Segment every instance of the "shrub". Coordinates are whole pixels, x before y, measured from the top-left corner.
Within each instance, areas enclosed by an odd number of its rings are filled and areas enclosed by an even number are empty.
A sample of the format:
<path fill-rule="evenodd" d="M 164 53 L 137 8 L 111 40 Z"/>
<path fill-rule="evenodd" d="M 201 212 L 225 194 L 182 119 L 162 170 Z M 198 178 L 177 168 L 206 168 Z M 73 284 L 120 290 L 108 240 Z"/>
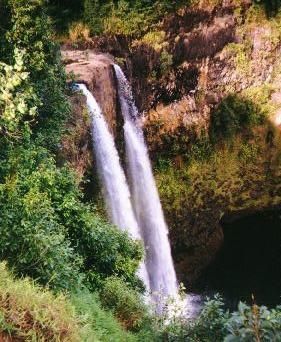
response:
<path fill-rule="evenodd" d="M 23 63 L 25 71 L 29 73 L 29 84 L 38 98 L 41 104 L 38 110 L 37 122 L 32 125 L 33 131 L 36 131 L 39 143 L 47 146 L 56 149 L 59 141 L 59 133 L 63 125 L 62 124 L 69 114 L 69 106 L 64 93 L 66 89 L 66 76 L 61 64 L 59 46 L 52 40 L 53 34 L 50 21 L 47 14 L 44 0 L 24 1 L 26 0 L 4 0 L 5 8 L 5 14 L 8 19 L 1 33 L 2 37 L 1 56 L 4 62 L 11 64 L 14 49 L 24 50 Z"/>
<path fill-rule="evenodd" d="M 86 341 L 121 342 L 125 341 L 132 342 L 137 342 L 137 337 L 130 333 L 124 330 L 111 311 L 103 309 L 97 294 L 93 293 L 84 290 L 72 295 L 71 300 L 72 303 L 75 307 L 78 319 L 80 320 L 81 328 L 81 335 L 82 341 Z"/>
<path fill-rule="evenodd" d="M 160 70 L 162 75 L 165 75 L 169 72 L 173 62 L 173 56 L 170 54 L 168 52 L 165 48 L 161 53 L 160 56 Z"/>
<path fill-rule="evenodd" d="M 0 242 L 0 260 L 7 260 L 9 266 L 14 268 L 17 275 L 27 275 L 36 279 L 42 284 L 46 284 L 55 289 L 68 289 L 77 285 L 79 278 L 79 269 L 82 260 L 74 251 L 67 239 L 67 232 L 57 218 L 55 210 L 47 191 L 42 189 L 47 181 L 51 181 L 54 174 L 54 167 L 52 167 L 52 161 L 47 159 L 40 163 L 36 162 L 36 157 L 45 158 L 43 151 L 37 157 L 34 150 L 24 150 L 23 161 L 15 151 L 10 158 L 5 180 L 0 186 L 0 209 L 1 213 L 0 220 L 1 229 Z M 52 191 L 58 191 L 54 187 Z"/>
<path fill-rule="evenodd" d="M 137 329 L 141 327 L 147 314 L 146 308 L 140 297 L 139 293 L 134 290 L 129 288 L 122 280 L 116 277 L 110 277 L 105 280 L 100 296 L 102 304 L 113 311 L 123 326 L 129 329 Z"/>
<path fill-rule="evenodd" d="M 264 121 L 266 114 L 260 107 L 250 100 L 236 95 L 232 94 L 223 99 L 216 111 L 212 114 L 211 118 L 210 129 L 210 136 L 213 141 L 216 141 L 216 139 L 227 138 L 232 138 L 235 134 L 239 133 L 248 128 L 260 124 Z"/>
<path fill-rule="evenodd" d="M 81 341 L 78 334 L 79 330 L 78 321 L 75 316 L 73 307 L 66 299 L 63 295 L 55 296 L 45 289 L 37 285 L 33 282 L 27 279 L 16 280 L 8 271 L 4 263 L 0 263 L 0 339 L 4 338 L 6 333 L 7 341 L 9 334 L 14 340 L 43 341 L 70 341 L 68 342 Z"/>
<path fill-rule="evenodd" d="M 11 147 L 5 158 L 9 161 L 0 165 L 0 208 L 1 212 L 0 223 L 3 234 L 0 235 L 0 259 L 6 259 L 11 267 L 12 265 L 18 274 L 27 275 L 38 279 L 43 284 L 47 283 L 55 289 L 70 288 L 77 285 L 81 279 L 81 272 L 86 274 L 89 285 L 94 288 L 101 286 L 103 278 L 113 275 L 121 276 L 133 286 L 143 287 L 142 283 L 135 274 L 144 253 L 141 244 L 131 240 L 127 233 L 121 231 L 105 222 L 95 215 L 91 206 L 82 203 L 82 196 L 78 188 L 75 174 L 66 167 L 57 168 L 54 161 L 46 149 L 31 145 L 30 140 L 21 146 Z"/>
<path fill-rule="evenodd" d="M 52 19 L 52 21 L 58 33 L 63 35 L 68 33 L 69 25 L 73 22 L 80 20 L 82 16 L 83 12 L 83 0 L 69 0 L 65 1 L 57 0 L 48 0 L 48 4 L 47 9 Z"/>
<path fill-rule="evenodd" d="M 108 0 L 101 2 L 103 1 L 97 0 L 84 0 L 84 18 L 86 22 L 89 26 L 93 35 L 102 33 L 103 29 L 103 21 L 106 16 L 110 11 L 112 6 L 112 2 Z"/>
<path fill-rule="evenodd" d="M 24 120 L 26 125 L 28 120 L 34 119 L 37 113 L 37 106 L 39 103 L 38 99 L 34 92 L 33 88 L 30 84 L 28 79 L 29 75 L 24 69 L 23 62 L 23 56 L 25 55 L 16 48 L 14 53 L 15 63 L 13 66 L 8 65 L 0 61 L 0 132 L 9 138 L 18 136 L 20 130 L 19 126 L 23 124 Z"/>
<path fill-rule="evenodd" d="M 10 13 L 11 17 L 10 21 L 10 25 L 6 33 L 6 42 L 7 46 L 14 46 L 20 49 L 25 49 L 26 51 L 24 61 L 33 77 L 37 72 L 47 71 L 47 66 L 54 68 L 58 65 L 57 45 L 52 39 L 52 33 L 50 20 L 47 14 L 44 0 L 35 0 L 27 2 L 24 0 L 7 0 L 8 5 L 7 9 Z"/>
<path fill-rule="evenodd" d="M 147 31 L 153 21 L 154 17 L 154 12 L 152 7 L 141 7 L 133 6 L 128 2 L 124 0 L 120 0 L 116 6 L 112 6 L 111 12 L 110 16 L 106 17 L 103 22 L 104 28 L 105 33 L 116 35 L 116 34 L 120 34 L 138 36 Z"/>
<path fill-rule="evenodd" d="M 89 39 L 90 31 L 88 27 L 86 25 L 81 22 L 74 22 L 76 23 L 72 23 L 69 28 L 69 37 L 72 42 L 77 42 L 78 40 L 87 42 Z"/>
<path fill-rule="evenodd" d="M 205 341 L 222 341 L 224 334 L 224 324 L 228 318 L 229 314 L 223 310 L 224 303 L 222 301 L 220 297 L 215 297 L 215 299 L 207 301 L 204 306 L 199 316 L 189 327 L 186 333 L 186 337 L 202 342 Z"/>
<path fill-rule="evenodd" d="M 130 35 L 138 38 L 152 28 L 151 27 L 159 21 L 166 12 L 174 10 L 183 4 L 185 4 L 185 1 L 166 1 L 161 0 L 157 1 L 124 0 L 114 1 L 109 0 L 105 1 L 95 0 L 84 0 L 84 18 L 91 28 L 91 32 L 94 34 L 100 34 L 104 32 L 115 35 L 117 34 Z"/>
<path fill-rule="evenodd" d="M 145 34 L 139 42 L 139 40 L 135 40 L 132 45 L 135 46 L 136 46 L 141 43 L 142 43 L 146 44 L 150 46 L 158 52 L 160 51 L 164 48 L 168 46 L 168 44 L 169 43 L 165 42 L 165 38 L 166 34 L 165 31 L 152 31 Z"/>
<path fill-rule="evenodd" d="M 269 0 L 255 0 L 254 2 L 255 4 L 264 6 L 264 9 L 268 18 L 270 18 L 276 16 L 280 11 L 281 1 L 279 0 L 267 1 Z"/>
<path fill-rule="evenodd" d="M 88 210 L 83 209 L 83 205 L 79 210 L 79 205 L 69 212 L 65 211 L 69 218 L 72 222 L 66 223 L 70 238 L 76 251 L 83 256 L 84 261 L 83 270 L 86 274 L 89 284 L 93 289 L 102 286 L 104 279 L 112 274 L 123 278 L 133 287 L 143 290 L 144 286 L 141 280 L 135 275 L 143 255 L 143 249 L 141 244 L 131 240 L 126 232 L 122 232 L 116 227 L 110 225 L 94 215 Z"/>
<path fill-rule="evenodd" d="M 281 341 L 281 306 L 274 309 L 269 310 L 264 306 L 259 307 L 255 304 L 251 307 L 245 304 L 240 302 L 238 306 L 238 311 L 233 313 L 226 323 L 225 325 L 227 332 L 224 342 L 239 341 L 243 341 L 247 342 L 254 341 Z"/>
<path fill-rule="evenodd" d="M 224 309 L 224 304 L 219 296 L 215 296 L 215 298 L 206 302 L 203 307 L 201 312 L 198 317 L 191 319 L 186 318 L 174 320 L 172 324 L 163 327 L 162 334 L 166 341 L 179 341 L 202 342 L 215 342 L 219 341 L 230 342 L 239 341 L 243 342 L 262 341 L 279 341 L 281 332 L 281 308 L 279 307 L 270 310 L 263 306 L 259 308 L 255 303 L 252 307 L 240 302 L 238 306 L 238 311 L 230 314 L 229 311 Z"/>

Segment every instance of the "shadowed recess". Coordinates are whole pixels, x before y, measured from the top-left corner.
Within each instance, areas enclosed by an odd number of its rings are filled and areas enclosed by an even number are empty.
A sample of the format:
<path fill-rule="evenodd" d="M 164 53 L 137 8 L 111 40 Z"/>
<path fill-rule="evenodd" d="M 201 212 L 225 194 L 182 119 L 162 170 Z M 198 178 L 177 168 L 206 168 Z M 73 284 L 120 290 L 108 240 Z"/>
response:
<path fill-rule="evenodd" d="M 252 295 L 257 304 L 272 307 L 280 302 L 281 290 L 281 214 L 279 210 L 274 211 L 267 211 L 231 221 L 222 220 L 224 236 L 224 242 L 221 249 L 213 263 L 207 268 L 197 285 L 200 290 L 209 293 L 219 292 L 223 294 L 229 307 L 234 309 L 240 300 L 252 303 Z"/>
<path fill-rule="evenodd" d="M 276 16 L 279 10 L 281 5 L 281 1 L 279 0 L 257 0 L 254 2 L 263 6 L 266 12 L 267 17 L 270 18 Z"/>

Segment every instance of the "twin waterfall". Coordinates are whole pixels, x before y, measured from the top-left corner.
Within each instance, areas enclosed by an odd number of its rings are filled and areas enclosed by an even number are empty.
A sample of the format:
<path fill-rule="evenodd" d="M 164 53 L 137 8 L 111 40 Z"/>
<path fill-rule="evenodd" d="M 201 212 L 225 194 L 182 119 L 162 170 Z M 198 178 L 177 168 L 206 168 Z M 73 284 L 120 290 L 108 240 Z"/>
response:
<path fill-rule="evenodd" d="M 110 132 L 108 126 L 99 106 L 93 96 L 83 84 L 77 85 L 87 98 L 87 105 L 92 117 L 92 136 L 99 174 L 102 184 L 109 216 L 112 222 L 122 229 L 126 229 L 131 237 L 135 239 L 142 239 L 145 246 L 145 263 L 140 266 L 139 275 L 142 279 L 148 292 L 153 294 L 158 293 L 167 297 L 176 297 L 178 292 L 177 280 L 173 264 L 168 236 L 168 230 L 166 225 L 147 150 L 142 131 L 137 122 L 138 112 L 133 99 L 131 87 L 119 66 L 114 65 L 118 86 L 119 99 L 124 120 L 124 134 L 125 138 L 128 175 L 130 190 L 123 171 L 113 137 Z"/>
<path fill-rule="evenodd" d="M 158 193 L 152 171 L 145 142 L 141 128 L 137 126 L 137 122 L 138 112 L 133 99 L 131 88 L 119 66 L 114 65 L 116 77 L 117 75 L 119 99 L 124 120 L 124 131 L 129 175 L 129 179 L 131 184 L 132 200 L 136 217 L 144 243 L 146 251 L 146 265 L 152 291 L 160 292 L 168 296 L 177 296 L 177 281 L 172 259 L 170 246 L 168 238 L 168 230 L 165 221 Z"/>
<path fill-rule="evenodd" d="M 99 106 L 92 94 L 84 84 L 78 84 L 78 88 L 83 92 L 87 100 L 87 105 L 92 118 L 92 136 L 99 175 L 103 186 L 103 190 L 109 215 L 112 222 L 121 229 L 128 229 L 130 236 L 134 239 L 141 239 L 139 229 L 132 206 L 129 189 L 126 180 L 124 172 L 121 166 L 118 154 L 113 137 L 108 128 L 108 126 Z M 148 275 L 146 269 L 145 264 L 141 264 L 139 272 L 139 275 L 148 290 L 150 290 Z"/>

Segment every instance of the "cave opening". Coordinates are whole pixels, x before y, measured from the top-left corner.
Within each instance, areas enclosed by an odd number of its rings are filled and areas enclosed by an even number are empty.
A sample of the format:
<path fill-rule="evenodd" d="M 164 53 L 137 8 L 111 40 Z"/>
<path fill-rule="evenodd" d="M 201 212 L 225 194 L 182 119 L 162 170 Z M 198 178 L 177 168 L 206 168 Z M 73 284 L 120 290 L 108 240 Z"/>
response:
<path fill-rule="evenodd" d="M 262 212 L 233 220 L 223 218 L 221 222 L 224 235 L 224 241 L 216 257 L 203 274 L 196 284 L 197 291 L 206 295 L 212 295 L 219 292 L 223 297 L 227 306 L 231 309 L 236 309 L 239 301 L 243 301 L 249 304 L 256 303 L 260 305 L 265 305 L 269 307 L 273 307 L 281 303 L 281 214 L 280 210 Z"/>

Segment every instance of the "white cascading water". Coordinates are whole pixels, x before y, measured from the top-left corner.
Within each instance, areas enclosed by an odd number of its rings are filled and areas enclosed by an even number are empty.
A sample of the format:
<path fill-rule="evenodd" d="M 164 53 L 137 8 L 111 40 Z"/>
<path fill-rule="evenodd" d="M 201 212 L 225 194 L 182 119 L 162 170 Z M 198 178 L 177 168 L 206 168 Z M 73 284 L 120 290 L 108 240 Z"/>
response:
<path fill-rule="evenodd" d="M 153 175 L 146 145 L 144 139 L 142 130 L 137 124 L 138 112 L 133 99 L 131 88 L 124 74 L 119 66 L 114 65 L 118 86 L 119 99 L 124 119 L 124 131 L 129 175 L 134 208 L 137 221 L 140 228 L 146 249 L 146 265 L 150 283 L 150 288 L 152 292 L 160 293 L 169 297 L 177 297 L 178 293 L 178 285 L 172 258 L 170 245 L 168 237 L 168 229 L 164 217 L 159 196 Z"/>
<path fill-rule="evenodd" d="M 92 136 L 99 175 L 101 179 L 108 212 L 109 215 L 113 224 L 117 225 L 121 230 L 127 230 L 130 236 L 134 239 L 141 239 L 139 228 L 135 217 L 131 202 L 129 189 L 126 180 L 124 172 L 121 166 L 118 154 L 113 137 L 109 130 L 108 126 L 99 106 L 94 97 L 84 84 L 77 84 L 78 87 L 83 93 L 86 96 L 88 108 L 91 115 L 92 123 Z M 139 274 L 140 278 L 142 279 L 148 292 L 150 290 L 148 277 L 145 264 L 143 262 L 140 267 Z"/>

